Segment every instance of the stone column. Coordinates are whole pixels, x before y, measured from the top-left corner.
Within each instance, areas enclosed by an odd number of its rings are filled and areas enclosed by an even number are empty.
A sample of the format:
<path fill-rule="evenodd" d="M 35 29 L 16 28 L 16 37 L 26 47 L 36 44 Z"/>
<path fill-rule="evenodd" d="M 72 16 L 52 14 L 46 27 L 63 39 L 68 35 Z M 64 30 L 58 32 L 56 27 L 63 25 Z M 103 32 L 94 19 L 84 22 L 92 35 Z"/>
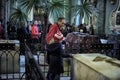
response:
<path fill-rule="evenodd" d="M 98 20 L 97 24 L 98 28 L 98 34 L 100 35 L 104 35 L 105 33 L 105 26 L 106 22 L 105 24 L 106 12 L 106 0 L 99 0 L 97 6 L 98 12 L 99 10 L 98 15 Z"/>

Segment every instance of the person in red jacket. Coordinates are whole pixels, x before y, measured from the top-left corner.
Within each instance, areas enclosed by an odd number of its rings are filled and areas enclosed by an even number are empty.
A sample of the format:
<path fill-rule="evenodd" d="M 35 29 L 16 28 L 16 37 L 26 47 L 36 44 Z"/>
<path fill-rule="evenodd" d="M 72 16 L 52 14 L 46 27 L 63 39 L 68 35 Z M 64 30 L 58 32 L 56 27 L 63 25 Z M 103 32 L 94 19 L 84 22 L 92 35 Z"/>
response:
<path fill-rule="evenodd" d="M 62 34 L 60 29 L 65 26 L 65 19 L 63 17 L 59 17 L 61 18 L 58 18 L 58 22 L 54 24 L 51 25 L 48 33 L 46 36 L 46 41 L 47 55 L 47 59 L 49 67 L 48 73 L 47 76 L 47 80 L 60 80 L 60 74 L 64 72 L 63 67 L 63 57 L 72 57 L 72 56 L 68 54 L 64 54 L 64 53 L 61 42 L 62 42 L 63 36 L 63 34 Z"/>
<path fill-rule="evenodd" d="M 41 33 L 39 31 L 38 27 L 38 23 L 39 22 L 35 21 L 32 27 L 32 33 L 31 34 L 33 35 L 31 35 L 33 42 L 38 42 L 39 37 Z"/>
<path fill-rule="evenodd" d="M 3 39 L 4 34 L 4 30 L 1 20 L 0 22 L 0 39 Z"/>

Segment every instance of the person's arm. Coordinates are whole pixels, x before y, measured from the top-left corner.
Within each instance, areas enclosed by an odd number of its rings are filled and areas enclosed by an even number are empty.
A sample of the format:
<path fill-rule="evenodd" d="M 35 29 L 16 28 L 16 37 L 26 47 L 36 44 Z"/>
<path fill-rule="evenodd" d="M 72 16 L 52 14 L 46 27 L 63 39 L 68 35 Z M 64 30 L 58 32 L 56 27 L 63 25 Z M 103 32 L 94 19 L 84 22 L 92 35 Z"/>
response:
<path fill-rule="evenodd" d="M 49 29 L 49 31 L 46 37 L 46 40 L 47 44 L 50 44 L 54 42 L 55 41 L 51 41 L 53 40 L 53 36 L 54 36 L 56 30 L 54 25 L 51 25 Z"/>
<path fill-rule="evenodd" d="M 53 37 L 56 31 L 56 26 L 52 25 L 51 24 L 48 34 Z"/>
<path fill-rule="evenodd" d="M 27 35 L 29 35 L 29 31 L 28 33 L 27 28 L 24 28 L 24 33 Z"/>

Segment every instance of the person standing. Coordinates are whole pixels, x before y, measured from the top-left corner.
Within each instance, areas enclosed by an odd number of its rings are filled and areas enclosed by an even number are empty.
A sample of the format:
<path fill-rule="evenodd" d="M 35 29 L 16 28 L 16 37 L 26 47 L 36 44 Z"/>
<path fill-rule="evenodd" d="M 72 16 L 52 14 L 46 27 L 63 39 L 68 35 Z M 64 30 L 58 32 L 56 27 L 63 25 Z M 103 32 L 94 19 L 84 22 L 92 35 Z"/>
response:
<path fill-rule="evenodd" d="M 37 21 L 34 21 L 34 23 L 32 27 L 32 31 L 31 34 L 33 42 L 33 43 L 37 43 L 39 39 L 39 35 L 42 33 L 39 32 L 38 23 Z"/>
<path fill-rule="evenodd" d="M 4 37 L 4 29 L 2 24 L 0 20 L 0 39 L 3 39 Z"/>
<path fill-rule="evenodd" d="M 24 49 L 25 46 L 24 41 L 26 40 L 27 43 L 29 35 L 30 34 L 27 30 L 27 25 L 26 24 L 28 23 L 24 22 L 26 23 L 21 24 L 21 27 L 17 29 L 17 33 L 18 37 L 17 35 L 19 42 L 20 40 L 20 54 L 25 54 L 25 47 Z"/>
<path fill-rule="evenodd" d="M 39 19 L 38 24 L 38 28 L 39 32 L 42 32 L 42 29 L 43 25 L 41 21 Z"/>
<path fill-rule="evenodd" d="M 48 33 L 46 36 L 46 41 L 47 55 L 47 59 L 49 67 L 48 73 L 47 76 L 47 80 L 60 80 L 60 74 L 64 72 L 63 65 L 63 57 L 72 57 L 72 55 L 68 54 L 64 54 L 63 48 L 62 47 L 62 43 L 61 43 L 63 38 L 63 34 L 62 34 L 60 29 L 65 26 L 65 18 L 61 17 L 59 19 L 58 17 L 58 22 L 54 24 L 51 25 Z"/>
<path fill-rule="evenodd" d="M 94 28 L 92 24 L 91 25 L 89 28 L 89 33 L 90 35 L 94 35 Z"/>

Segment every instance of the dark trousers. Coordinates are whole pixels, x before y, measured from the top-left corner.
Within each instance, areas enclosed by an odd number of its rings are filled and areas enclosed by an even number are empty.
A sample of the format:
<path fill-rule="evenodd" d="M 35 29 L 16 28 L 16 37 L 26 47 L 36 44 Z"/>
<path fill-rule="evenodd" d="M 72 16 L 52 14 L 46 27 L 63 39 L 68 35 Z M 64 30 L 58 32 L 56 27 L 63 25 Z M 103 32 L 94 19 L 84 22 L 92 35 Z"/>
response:
<path fill-rule="evenodd" d="M 50 50 L 47 50 L 47 61 L 49 66 L 49 70 L 48 69 L 47 80 L 60 80 L 60 74 L 63 73 L 64 70 L 63 70 L 63 58 L 62 58 L 62 52 L 63 52 L 63 50 L 61 46 L 59 46 L 54 50 L 49 48 Z M 52 46 L 54 48 L 54 46 Z M 55 45 L 56 46 L 56 45 Z M 52 51 L 51 51 L 52 50 Z"/>
<path fill-rule="evenodd" d="M 56 74 L 50 73 L 48 70 L 47 79 L 48 80 L 60 80 L 60 74 Z"/>

